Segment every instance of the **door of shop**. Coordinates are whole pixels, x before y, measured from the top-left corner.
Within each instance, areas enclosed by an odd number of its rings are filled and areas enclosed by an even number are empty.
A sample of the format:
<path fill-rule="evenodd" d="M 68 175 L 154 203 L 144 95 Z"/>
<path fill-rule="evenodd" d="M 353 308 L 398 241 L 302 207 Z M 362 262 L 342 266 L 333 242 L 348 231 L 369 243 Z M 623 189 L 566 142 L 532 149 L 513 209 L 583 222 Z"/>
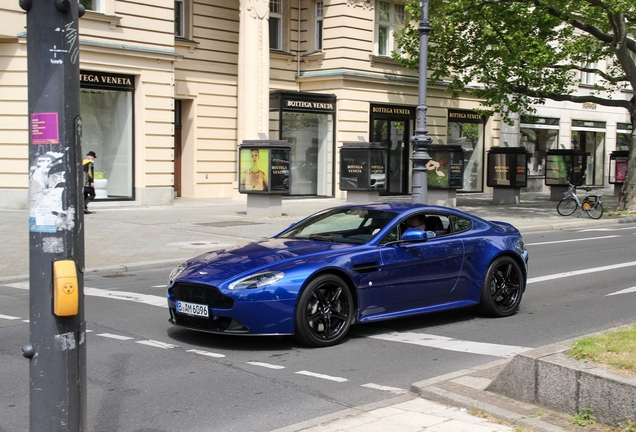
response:
<path fill-rule="evenodd" d="M 383 195 L 404 195 L 410 193 L 410 169 L 411 165 L 410 156 L 412 152 L 410 140 L 413 121 L 410 117 L 415 115 L 415 109 L 410 107 L 398 107 L 372 106 L 371 129 L 370 137 L 372 142 L 384 143 L 387 147 L 387 179 L 386 188 Z M 386 115 L 372 115 L 380 113 Z M 389 116 L 385 114 L 394 114 Z"/>
<path fill-rule="evenodd" d="M 605 131 L 600 129 L 605 127 L 605 123 L 601 122 L 585 122 L 577 120 L 573 120 L 572 143 L 574 149 L 583 150 L 586 154 L 586 161 L 587 163 L 584 184 L 590 186 L 603 186 L 605 181 L 604 168 L 605 144 Z M 581 130 L 586 126 L 588 130 Z M 598 128 L 599 130 L 592 129 L 591 127 Z"/>

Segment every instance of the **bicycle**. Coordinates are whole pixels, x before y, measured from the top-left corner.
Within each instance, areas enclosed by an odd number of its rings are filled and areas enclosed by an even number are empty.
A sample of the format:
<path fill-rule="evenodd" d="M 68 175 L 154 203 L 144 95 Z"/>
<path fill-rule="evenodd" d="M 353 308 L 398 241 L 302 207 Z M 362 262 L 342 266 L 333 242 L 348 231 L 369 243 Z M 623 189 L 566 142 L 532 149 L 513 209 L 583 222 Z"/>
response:
<path fill-rule="evenodd" d="M 580 206 L 582 211 L 586 212 L 589 217 L 593 219 L 600 219 L 603 214 L 602 195 L 598 194 L 589 194 L 584 197 L 582 201 L 576 196 L 576 186 L 572 184 L 568 181 L 568 190 L 564 193 L 564 197 L 557 205 L 557 212 L 562 216 L 567 216 L 572 215 Z M 584 188 L 585 191 L 590 192 L 592 188 Z"/>

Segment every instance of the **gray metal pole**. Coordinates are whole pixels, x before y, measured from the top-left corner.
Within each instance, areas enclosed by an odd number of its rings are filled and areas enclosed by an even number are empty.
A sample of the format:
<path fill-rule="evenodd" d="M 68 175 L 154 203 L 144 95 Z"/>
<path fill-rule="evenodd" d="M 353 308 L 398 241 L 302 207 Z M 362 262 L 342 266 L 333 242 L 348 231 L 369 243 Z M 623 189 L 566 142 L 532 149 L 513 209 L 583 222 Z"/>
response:
<path fill-rule="evenodd" d="M 427 169 L 426 166 L 431 158 L 427 151 L 427 147 L 431 144 L 432 138 L 428 135 L 428 131 L 426 125 L 426 117 L 427 107 L 426 103 L 427 89 L 428 40 L 428 34 L 430 30 L 428 16 L 428 0 L 421 1 L 421 18 L 418 30 L 420 35 L 419 79 L 417 116 L 415 133 L 411 140 L 415 150 L 411 158 L 413 162 L 412 193 L 412 202 L 417 203 L 428 203 Z"/>
<path fill-rule="evenodd" d="M 30 359 L 30 428 L 31 432 L 87 431 L 86 412 L 86 341 L 83 292 L 84 248 L 82 176 L 81 121 L 79 106 L 79 51 L 78 18 L 85 11 L 76 0 L 20 0 L 20 5 L 27 13 L 28 96 L 29 116 L 29 214 L 30 268 L 30 343 L 23 347 L 23 355 Z"/>

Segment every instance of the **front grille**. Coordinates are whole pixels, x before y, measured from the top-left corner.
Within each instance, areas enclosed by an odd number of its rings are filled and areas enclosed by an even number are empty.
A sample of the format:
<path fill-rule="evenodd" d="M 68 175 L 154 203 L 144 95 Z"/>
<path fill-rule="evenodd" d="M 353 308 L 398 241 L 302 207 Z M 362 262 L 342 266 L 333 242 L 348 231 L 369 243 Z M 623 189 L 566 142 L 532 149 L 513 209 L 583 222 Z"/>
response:
<path fill-rule="evenodd" d="M 168 290 L 170 296 L 174 299 L 192 303 L 208 305 L 213 308 L 223 308 L 228 309 L 233 307 L 234 300 L 231 298 L 222 294 L 217 287 L 185 283 L 178 283 Z"/>
<path fill-rule="evenodd" d="M 173 309 L 174 323 L 177 325 L 193 329 L 211 332 L 225 332 L 231 324 L 232 320 L 231 318 L 223 317 L 219 317 L 203 318 L 174 313 Z"/>

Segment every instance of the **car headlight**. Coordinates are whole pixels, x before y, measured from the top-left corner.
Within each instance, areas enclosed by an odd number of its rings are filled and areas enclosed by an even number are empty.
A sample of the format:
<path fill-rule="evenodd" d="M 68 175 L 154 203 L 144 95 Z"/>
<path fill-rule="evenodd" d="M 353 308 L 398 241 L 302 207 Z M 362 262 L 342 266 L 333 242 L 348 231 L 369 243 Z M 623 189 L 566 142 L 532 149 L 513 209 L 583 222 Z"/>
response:
<path fill-rule="evenodd" d="M 270 285 L 275 283 L 284 277 L 284 272 L 264 272 L 245 277 L 241 279 L 230 284 L 228 288 L 232 290 L 252 289 L 259 288 Z"/>
<path fill-rule="evenodd" d="M 184 262 L 171 271 L 169 278 L 168 285 L 171 286 L 176 278 L 180 274 L 186 269 L 188 264 L 187 262 Z"/>

